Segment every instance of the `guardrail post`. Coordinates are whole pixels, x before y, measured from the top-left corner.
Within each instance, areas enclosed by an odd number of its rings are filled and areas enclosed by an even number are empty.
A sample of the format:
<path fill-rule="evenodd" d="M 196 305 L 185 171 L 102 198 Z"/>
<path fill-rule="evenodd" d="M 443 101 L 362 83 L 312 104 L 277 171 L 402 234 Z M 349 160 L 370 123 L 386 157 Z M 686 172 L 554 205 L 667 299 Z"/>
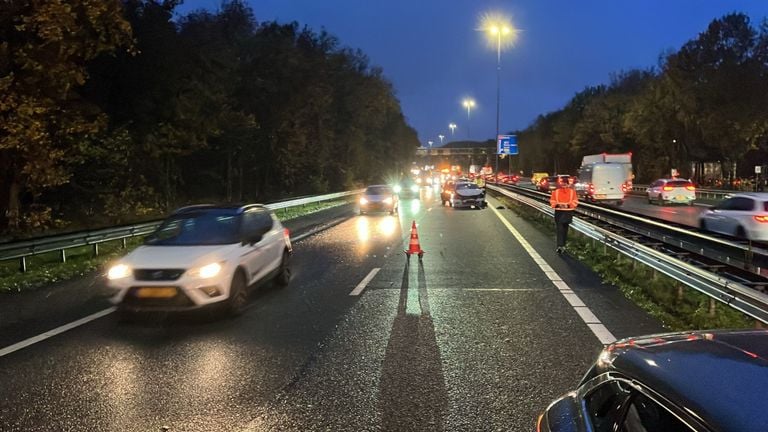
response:
<path fill-rule="evenodd" d="M 20 260 L 20 268 L 19 268 L 21 272 L 25 272 L 27 271 L 26 258 L 27 257 L 21 257 Z"/>
<path fill-rule="evenodd" d="M 714 317 L 716 313 L 716 301 L 712 298 L 710 296 L 709 301 L 709 309 L 708 314 L 710 317 Z"/>
<path fill-rule="evenodd" d="M 122 249 L 126 249 L 127 247 L 127 240 L 125 237 L 121 239 L 121 247 Z"/>
<path fill-rule="evenodd" d="M 93 254 L 94 256 L 98 256 L 99 254 L 99 250 L 98 243 L 94 243 L 93 246 Z"/>
<path fill-rule="evenodd" d="M 678 285 L 677 288 L 677 301 L 680 302 L 683 300 L 684 294 L 684 289 L 682 285 Z"/>
<path fill-rule="evenodd" d="M 62 263 L 65 263 L 66 261 L 66 253 L 65 249 L 61 249 L 60 252 L 60 259 Z"/>

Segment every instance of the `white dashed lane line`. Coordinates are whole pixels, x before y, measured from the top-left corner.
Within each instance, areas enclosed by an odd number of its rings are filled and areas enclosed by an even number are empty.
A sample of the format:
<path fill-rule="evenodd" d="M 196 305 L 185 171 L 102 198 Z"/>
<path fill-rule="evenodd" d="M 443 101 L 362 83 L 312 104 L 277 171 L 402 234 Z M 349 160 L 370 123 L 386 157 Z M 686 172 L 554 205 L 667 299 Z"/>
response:
<path fill-rule="evenodd" d="M 359 296 L 370 282 L 376 275 L 380 270 L 380 268 L 373 268 L 369 273 L 349 294 L 351 296 Z"/>
<path fill-rule="evenodd" d="M 538 253 L 527 241 L 520 233 L 499 211 L 492 207 L 490 207 L 502 222 L 517 240 L 542 271 L 558 289 L 559 291 L 602 344 L 609 344 L 617 340 L 614 336 L 600 321 L 572 290 L 569 286 L 559 275 Z"/>

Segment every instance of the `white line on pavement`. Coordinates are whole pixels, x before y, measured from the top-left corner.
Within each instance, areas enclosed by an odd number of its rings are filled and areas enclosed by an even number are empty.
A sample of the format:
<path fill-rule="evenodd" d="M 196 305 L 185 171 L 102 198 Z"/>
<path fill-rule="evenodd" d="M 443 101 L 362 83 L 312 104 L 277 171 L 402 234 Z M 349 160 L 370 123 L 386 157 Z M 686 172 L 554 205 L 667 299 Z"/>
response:
<path fill-rule="evenodd" d="M 614 336 L 599 320 L 562 279 L 546 262 L 514 226 L 497 210 L 493 207 L 489 206 L 512 234 L 545 274 L 553 283 L 590 329 L 602 344 L 609 344 L 617 340 Z"/>
<path fill-rule="evenodd" d="M 353 290 L 349 295 L 352 296 L 356 296 L 360 295 L 365 288 L 376 275 L 379 272 L 380 268 L 373 268 L 369 273 Z"/>
<path fill-rule="evenodd" d="M 98 312 L 48 331 L 36 336 L 27 339 L 4 348 L 0 349 L 0 357 L 4 356 L 27 347 L 34 344 L 50 338 L 57 335 L 112 313 L 116 310 L 116 307 L 111 307 Z"/>

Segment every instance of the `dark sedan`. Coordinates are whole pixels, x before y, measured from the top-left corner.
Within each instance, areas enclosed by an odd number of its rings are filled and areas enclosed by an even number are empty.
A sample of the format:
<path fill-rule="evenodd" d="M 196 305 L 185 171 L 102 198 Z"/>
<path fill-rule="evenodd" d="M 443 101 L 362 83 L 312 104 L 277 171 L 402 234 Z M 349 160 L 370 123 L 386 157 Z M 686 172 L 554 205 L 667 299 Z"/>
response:
<path fill-rule="evenodd" d="M 768 383 L 768 331 L 763 330 L 723 331 L 676 333 L 621 340 L 607 347 L 581 382 L 580 387 L 552 403 L 539 418 L 537 430 L 554 432 L 619 431 L 623 432 L 760 431 L 768 430 L 768 404 L 764 396 Z"/>

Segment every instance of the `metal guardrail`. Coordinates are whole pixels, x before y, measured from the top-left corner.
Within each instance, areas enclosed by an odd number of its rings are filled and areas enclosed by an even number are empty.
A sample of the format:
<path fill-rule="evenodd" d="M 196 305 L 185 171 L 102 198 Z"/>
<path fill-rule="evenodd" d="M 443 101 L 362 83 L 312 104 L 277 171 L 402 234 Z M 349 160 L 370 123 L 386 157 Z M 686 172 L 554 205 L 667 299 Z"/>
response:
<path fill-rule="evenodd" d="M 67 257 L 66 250 L 72 248 L 92 245 L 94 256 L 99 254 L 99 244 L 109 241 L 121 240 L 124 248 L 128 238 L 147 235 L 153 232 L 161 223 L 162 219 L 142 223 L 94 230 L 90 230 L 61 235 L 50 236 L 0 244 L 0 261 L 19 259 L 19 270 L 24 273 L 27 269 L 26 257 L 58 251 L 62 262 L 66 262 Z M 308 196 L 278 201 L 264 205 L 269 209 L 276 210 L 342 198 L 362 193 L 363 189 L 315 196 Z"/>
<path fill-rule="evenodd" d="M 576 216 L 572 224 L 573 228 L 585 235 L 610 247 L 625 255 L 646 265 L 680 282 L 764 323 L 768 323 L 768 295 L 742 284 L 697 267 L 669 255 L 583 220 Z M 554 216 L 554 211 L 548 205 L 535 199 L 504 188 L 488 185 L 488 188 L 527 205 L 549 216 Z"/>

